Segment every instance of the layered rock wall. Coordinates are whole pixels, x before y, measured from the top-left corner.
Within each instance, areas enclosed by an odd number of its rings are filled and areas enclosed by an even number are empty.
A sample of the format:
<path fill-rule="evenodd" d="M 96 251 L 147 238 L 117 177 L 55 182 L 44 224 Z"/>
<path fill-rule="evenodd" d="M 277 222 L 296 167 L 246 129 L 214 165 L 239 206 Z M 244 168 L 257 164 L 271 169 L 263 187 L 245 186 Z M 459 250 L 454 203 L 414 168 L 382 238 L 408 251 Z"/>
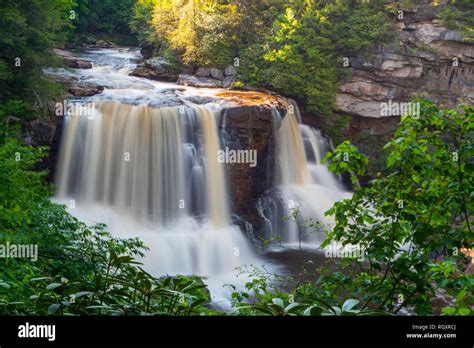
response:
<path fill-rule="evenodd" d="M 474 104 L 474 43 L 464 39 L 460 30 L 447 28 L 438 17 L 438 13 L 445 7 L 425 4 L 404 12 L 403 20 L 397 22 L 394 26 L 395 33 L 394 38 L 388 45 L 378 47 L 373 59 L 367 60 L 356 57 L 350 58 L 350 78 L 340 84 L 336 99 L 336 106 L 339 113 L 367 118 L 367 123 L 372 123 L 371 119 L 385 117 L 381 112 L 381 104 L 390 100 L 398 102 L 408 102 L 414 97 L 418 96 L 430 99 L 442 106 L 452 107 L 460 103 Z M 374 128 L 371 133 L 379 133 Z"/>

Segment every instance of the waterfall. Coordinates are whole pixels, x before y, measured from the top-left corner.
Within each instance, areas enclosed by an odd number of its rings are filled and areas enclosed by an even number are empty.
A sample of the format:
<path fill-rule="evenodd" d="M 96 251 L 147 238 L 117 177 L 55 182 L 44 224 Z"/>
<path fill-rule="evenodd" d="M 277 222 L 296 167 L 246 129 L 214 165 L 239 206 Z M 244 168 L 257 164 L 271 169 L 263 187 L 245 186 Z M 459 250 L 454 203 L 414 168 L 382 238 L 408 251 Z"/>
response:
<path fill-rule="evenodd" d="M 318 246 L 325 238 L 323 232 L 311 233 L 304 226 L 305 218 L 310 218 L 328 227 L 333 223 L 332 219 L 325 216 L 325 212 L 332 207 L 335 202 L 349 196 L 343 189 L 337 177 L 328 171 L 327 166 L 321 163 L 322 159 L 330 148 L 329 144 L 319 131 L 307 125 L 302 124 L 301 116 L 296 102 L 289 100 L 289 105 L 287 113 L 281 122 L 281 126 L 276 133 L 278 162 L 276 166 L 277 173 L 273 191 L 259 201 L 258 210 L 264 221 L 264 233 L 267 239 L 279 238 L 286 244 L 298 244 L 301 238 L 304 242 Z M 299 210 L 300 224 L 284 218 L 291 216 L 295 209 Z"/>
<path fill-rule="evenodd" d="M 74 215 L 89 223 L 105 222 L 115 235 L 140 237 L 151 250 L 146 258 L 147 267 L 156 274 L 192 274 L 208 276 L 230 272 L 254 258 L 248 242 L 238 227 L 230 224 L 229 202 L 224 167 L 217 160 L 217 153 L 221 147 L 217 124 L 218 112 L 204 106 L 191 106 L 153 108 L 142 105 L 135 106 L 110 100 L 97 102 L 93 117 L 86 118 L 74 114 L 66 117 L 57 175 L 57 197 L 62 201 L 75 200 Z"/>
<path fill-rule="evenodd" d="M 293 184 L 302 186 L 310 184 L 310 177 L 304 143 L 300 131 L 297 119 L 294 112 L 289 112 L 283 120 L 277 136 L 277 150 L 279 162 L 281 181 L 282 185 L 288 185 Z"/>
<path fill-rule="evenodd" d="M 228 293 L 221 285 L 231 283 L 243 289 L 246 278 L 241 275 L 236 279 L 235 267 L 261 264 L 255 255 L 249 241 L 256 242 L 261 231 L 232 210 L 224 164 L 218 162 L 218 151 L 226 146 L 241 150 L 238 140 L 233 136 L 225 118 L 221 119 L 221 101 L 214 90 L 200 89 L 144 79 L 126 75 L 139 61 L 139 50 L 107 49 L 84 51 L 84 58 L 93 61 L 93 69 L 59 70 L 55 74 L 75 77 L 78 81 L 105 86 L 102 94 L 73 101 L 90 105 L 93 112 L 82 115 L 79 108 L 65 117 L 56 176 L 56 200 L 67 205 L 72 214 L 87 224 L 104 223 L 113 236 L 122 238 L 139 237 L 149 249 L 142 261 L 146 270 L 156 276 L 179 274 L 204 276 L 214 299 L 228 300 Z M 282 220 L 291 214 L 291 207 L 299 207 L 302 217 L 310 217 L 325 223 L 332 223 L 323 213 L 337 201 L 349 195 L 343 192 L 337 179 L 320 161 L 331 146 L 320 132 L 302 123 L 302 118 L 295 102 L 289 101 L 288 113 L 283 117 L 276 107 L 272 112 L 272 136 L 269 143 L 269 157 L 258 162 L 264 169 L 265 187 L 272 187 L 271 192 L 260 199 L 256 208 L 262 219 L 263 232 L 266 238 L 281 237 L 285 244 L 298 243 L 302 231 L 294 222 Z M 320 235 L 304 237 L 304 243 L 317 244 L 324 238 Z"/>

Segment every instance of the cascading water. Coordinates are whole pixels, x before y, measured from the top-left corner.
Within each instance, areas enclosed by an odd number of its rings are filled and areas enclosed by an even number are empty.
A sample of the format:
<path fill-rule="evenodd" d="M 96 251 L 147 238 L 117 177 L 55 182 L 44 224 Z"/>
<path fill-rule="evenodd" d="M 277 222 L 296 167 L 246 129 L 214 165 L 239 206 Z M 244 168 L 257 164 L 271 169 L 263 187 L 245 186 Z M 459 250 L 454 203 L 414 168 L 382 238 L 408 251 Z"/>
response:
<path fill-rule="evenodd" d="M 72 71 L 61 70 L 48 73 L 74 77 L 78 82 L 99 84 L 105 87 L 102 94 L 88 98 L 82 98 L 78 102 L 92 106 L 92 111 L 86 115 L 74 110 L 65 119 L 57 173 L 57 199 L 67 204 L 73 202 L 70 212 L 88 224 L 105 223 L 114 235 L 120 237 L 139 237 L 150 249 L 143 261 L 147 270 L 154 275 L 181 274 L 205 276 L 214 300 L 225 301 L 229 293 L 221 286 L 226 283 L 241 284 L 246 279 L 241 277 L 236 283 L 235 267 L 259 263 L 249 243 L 255 232 L 253 226 L 239 216 L 232 216 L 224 165 L 217 160 L 218 150 L 225 146 L 239 147 L 227 133 L 225 117 L 221 123 L 221 99 L 215 96 L 217 91 L 185 87 L 128 76 L 137 58 L 137 51 L 109 49 L 83 52 L 84 57 L 93 61 L 93 69 Z M 347 196 L 341 189 L 336 177 L 329 173 L 321 160 L 327 150 L 327 143 L 317 130 L 302 124 L 297 105 L 290 101 L 290 112 L 282 118 L 277 109 L 273 110 L 273 137 L 270 141 L 271 152 L 276 154 L 277 163 L 263 160 L 268 185 L 275 180 L 273 192 L 261 199 L 257 208 L 264 221 L 265 237 L 282 236 L 285 243 L 296 243 L 301 235 L 297 225 L 282 218 L 291 214 L 289 201 L 299 208 L 302 216 L 330 224 L 324 213 L 336 201 Z M 319 243 L 323 237 L 315 236 L 304 241 Z"/>
<path fill-rule="evenodd" d="M 281 120 L 281 125 L 276 135 L 278 160 L 275 190 L 266 197 L 260 200 L 258 208 L 260 214 L 265 221 L 265 234 L 268 239 L 280 238 L 284 244 L 293 245 L 301 241 L 317 246 L 324 240 L 324 233 L 308 233 L 305 229 L 303 220 L 301 225 L 292 219 L 283 219 L 291 216 L 297 210 L 301 219 L 310 218 L 330 227 L 332 220 L 323 214 L 337 201 L 349 197 L 349 194 L 344 191 L 336 176 L 329 172 L 327 168 L 321 161 L 325 154 L 329 149 L 328 143 L 319 131 L 307 125 L 301 124 L 301 117 L 297 104 L 290 99 L 287 115 Z"/>
<path fill-rule="evenodd" d="M 69 114 L 65 120 L 57 173 L 57 199 L 62 202 L 75 202 L 71 212 L 86 223 L 104 222 L 113 234 L 120 237 L 139 237 L 150 249 L 144 260 L 146 269 L 157 276 L 168 274 L 180 274 L 205 276 L 216 300 L 225 298 L 222 285 L 235 276 L 235 268 L 255 261 L 255 257 L 248 241 L 238 227 L 231 224 L 229 200 L 224 165 L 217 162 L 217 154 L 221 147 L 221 141 L 217 124 L 220 114 L 219 105 L 198 105 L 187 102 L 186 95 L 170 98 L 168 94 L 169 84 L 153 83 L 149 89 L 141 79 L 125 76 L 121 64 L 106 65 L 102 58 L 93 68 L 94 72 L 80 72 L 81 78 L 98 80 L 110 83 L 103 94 L 82 102 L 89 102 L 94 106 L 91 115 Z M 128 80 L 131 87 L 127 89 L 122 88 Z M 135 96 L 134 105 L 130 103 L 130 95 Z M 181 106 L 161 106 L 169 104 Z"/>
<path fill-rule="evenodd" d="M 251 257 L 250 247 L 238 229 L 230 224 L 229 206 L 223 165 L 217 162 L 216 157 L 220 144 L 216 123 L 216 115 L 212 110 L 202 106 L 186 107 L 170 107 L 155 109 L 144 106 L 133 106 L 113 101 L 105 101 L 99 103 L 93 119 L 72 115 L 67 118 L 59 163 L 58 180 L 58 199 L 74 198 L 77 208 L 77 214 L 84 212 L 98 219 L 97 212 L 104 212 L 102 217 L 110 217 L 107 222 L 115 233 L 137 235 L 148 242 L 153 251 L 147 260 L 154 259 L 153 270 L 162 273 L 196 274 L 206 276 L 231 271 Z M 140 234 L 145 230 L 150 230 L 145 234 Z M 86 221 L 91 219 L 84 216 Z"/>

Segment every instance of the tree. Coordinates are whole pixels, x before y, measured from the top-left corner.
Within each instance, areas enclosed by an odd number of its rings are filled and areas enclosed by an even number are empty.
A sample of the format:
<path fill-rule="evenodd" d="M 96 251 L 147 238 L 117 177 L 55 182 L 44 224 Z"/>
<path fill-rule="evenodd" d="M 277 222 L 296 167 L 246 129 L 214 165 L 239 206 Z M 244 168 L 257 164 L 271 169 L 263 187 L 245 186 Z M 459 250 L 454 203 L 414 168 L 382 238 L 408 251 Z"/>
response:
<path fill-rule="evenodd" d="M 132 8 L 135 4 L 135 0 L 76 0 L 77 4 L 75 8 L 77 12 L 76 28 L 76 32 L 80 34 L 88 34 L 127 35 L 131 35 L 129 24 L 132 19 Z"/>
<path fill-rule="evenodd" d="M 36 112 L 42 107 L 46 107 L 47 100 L 53 95 L 54 91 L 44 77 L 42 70 L 44 66 L 50 65 L 53 60 L 52 49 L 55 43 L 64 39 L 71 27 L 70 12 L 74 5 L 74 0 L 50 0 L 44 1 L 36 0 L 20 1 L 4 0 L 2 4 L 0 15 L 0 105 L 0 115 L 13 112 L 15 116 L 24 117 Z"/>
<path fill-rule="evenodd" d="M 474 202 L 471 190 L 474 184 L 472 159 L 474 155 L 473 141 L 474 109 L 468 105 L 451 110 L 440 110 L 429 101 L 421 101 L 421 115 L 417 117 L 405 115 L 391 142 L 385 146 L 389 153 L 386 166 L 390 174 L 374 179 L 368 188 L 358 185 L 358 178 L 366 174 L 367 158 L 346 141 L 326 157 L 331 161 L 329 168 L 337 173 L 350 172 L 355 189 L 352 198 L 337 203 L 326 215 L 334 215 L 336 223 L 323 247 L 332 241 L 359 246 L 365 253 L 365 261 L 350 260 L 350 264 L 357 264 L 361 271 L 353 277 L 341 277 L 338 282 L 360 295 L 366 304 L 371 303 L 396 313 L 406 306 L 414 306 L 419 314 L 432 314 L 430 301 L 438 283 L 454 296 L 464 292 L 460 310 L 464 313 L 470 312 L 466 304 L 473 299 L 474 278 L 463 275 L 461 270 L 466 261 L 461 249 L 471 249 L 474 244 L 474 236 L 471 218 L 474 207 Z"/>

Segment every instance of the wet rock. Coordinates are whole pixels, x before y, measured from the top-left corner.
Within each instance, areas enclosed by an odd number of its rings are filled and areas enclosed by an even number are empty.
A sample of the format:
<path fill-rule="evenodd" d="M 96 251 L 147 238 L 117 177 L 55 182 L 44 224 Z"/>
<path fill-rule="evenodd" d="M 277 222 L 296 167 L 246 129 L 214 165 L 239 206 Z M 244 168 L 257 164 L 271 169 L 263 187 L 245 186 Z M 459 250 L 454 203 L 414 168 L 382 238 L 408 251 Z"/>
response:
<path fill-rule="evenodd" d="M 116 47 L 115 44 L 112 43 L 108 41 L 104 40 L 98 40 L 92 45 L 96 48 L 109 48 Z"/>
<path fill-rule="evenodd" d="M 218 88 L 222 87 L 222 81 L 215 79 L 212 78 L 195 76 L 191 75 L 181 74 L 178 79 L 178 84 L 186 86 L 202 87 L 209 88 Z"/>
<path fill-rule="evenodd" d="M 225 88 L 231 88 L 235 80 L 235 76 L 226 76 L 223 81 L 222 83 L 222 87 Z"/>
<path fill-rule="evenodd" d="M 270 94 L 265 92 L 249 91 L 223 91 L 215 94 L 215 96 L 220 98 L 225 99 L 230 103 L 243 106 L 251 106 L 262 107 L 264 106 L 268 108 L 275 107 L 283 116 L 285 113 L 285 111 L 288 106 L 287 100 L 278 95 L 274 94 Z"/>
<path fill-rule="evenodd" d="M 196 76 L 201 77 L 207 77 L 211 76 L 211 68 L 204 67 L 200 67 L 195 74 Z"/>
<path fill-rule="evenodd" d="M 223 70 L 212 68 L 210 71 L 212 79 L 213 78 L 221 81 L 224 80 L 224 75 L 222 71 Z"/>
<path fill-rule="evenodd" d="M 61 57 L 64 65 L 71 68 L 87 69 L 91 69 L 92 65 L 90 61 L 75 57 L 70 52 L 59 49 L 54 49 L 54 51 L 57 55 Z"/>
<path fill-rule="evenodd" d="M 183 99 L 190 102 L 194 104 L 202 105 L 210 103 L 214 103 L 218 102 L 219 98 L 212 97 L 206 96 L 186 96 L 188 97 L 183 97 Z"/>
<path fill-rule="evenodd" d="M 79 84 L 77 85 L 71 86 L 68 90 L 69 93 L 76 97 L 83 97 L 95 95 L 100 93 L 104 90 L 103 86 L 87 84 Z"/>
<path fill-rule="evenodd" d="M 83 69 L 91 69 L 92 67 L 92 66 L 91 62 L 87 61 L 88 60 L 74 59 L 72 60 L 64 59 L 65 64 L 69 66 L 69 67 Z"/>
<path fill-rule="evenodd" d="M 141 65 L 136 68 L 130 75 L 140 77 L 161 81 L 174 82 L 177 80 L 178 76 L 172 69 L 169 63 L 161 59 L 156 58 L 152 58 L 147 60 Z"/>
<path fill-rule="evenodd" d="M 253 225 L 255 233 L 259 235 L 262 220 L 256 208 L 257 202 L 271 186 L 273 173 L 266 170 L 276 159 L 274 150 L 273 120 L 271 108 L 262 106 L 243 106 L 228 108 L 222 111 L 222 122 L 225 126 L 224 132 L 226 140 L 224 145 L 232 149 L 256 151 L 257 159 L 257 164 L 254 168 L 247 163 L 233 164 L 226 164 L 226 169 L 229 176 L 231 200 L 233 204 L 233 210 L 237 215 Z"/>

